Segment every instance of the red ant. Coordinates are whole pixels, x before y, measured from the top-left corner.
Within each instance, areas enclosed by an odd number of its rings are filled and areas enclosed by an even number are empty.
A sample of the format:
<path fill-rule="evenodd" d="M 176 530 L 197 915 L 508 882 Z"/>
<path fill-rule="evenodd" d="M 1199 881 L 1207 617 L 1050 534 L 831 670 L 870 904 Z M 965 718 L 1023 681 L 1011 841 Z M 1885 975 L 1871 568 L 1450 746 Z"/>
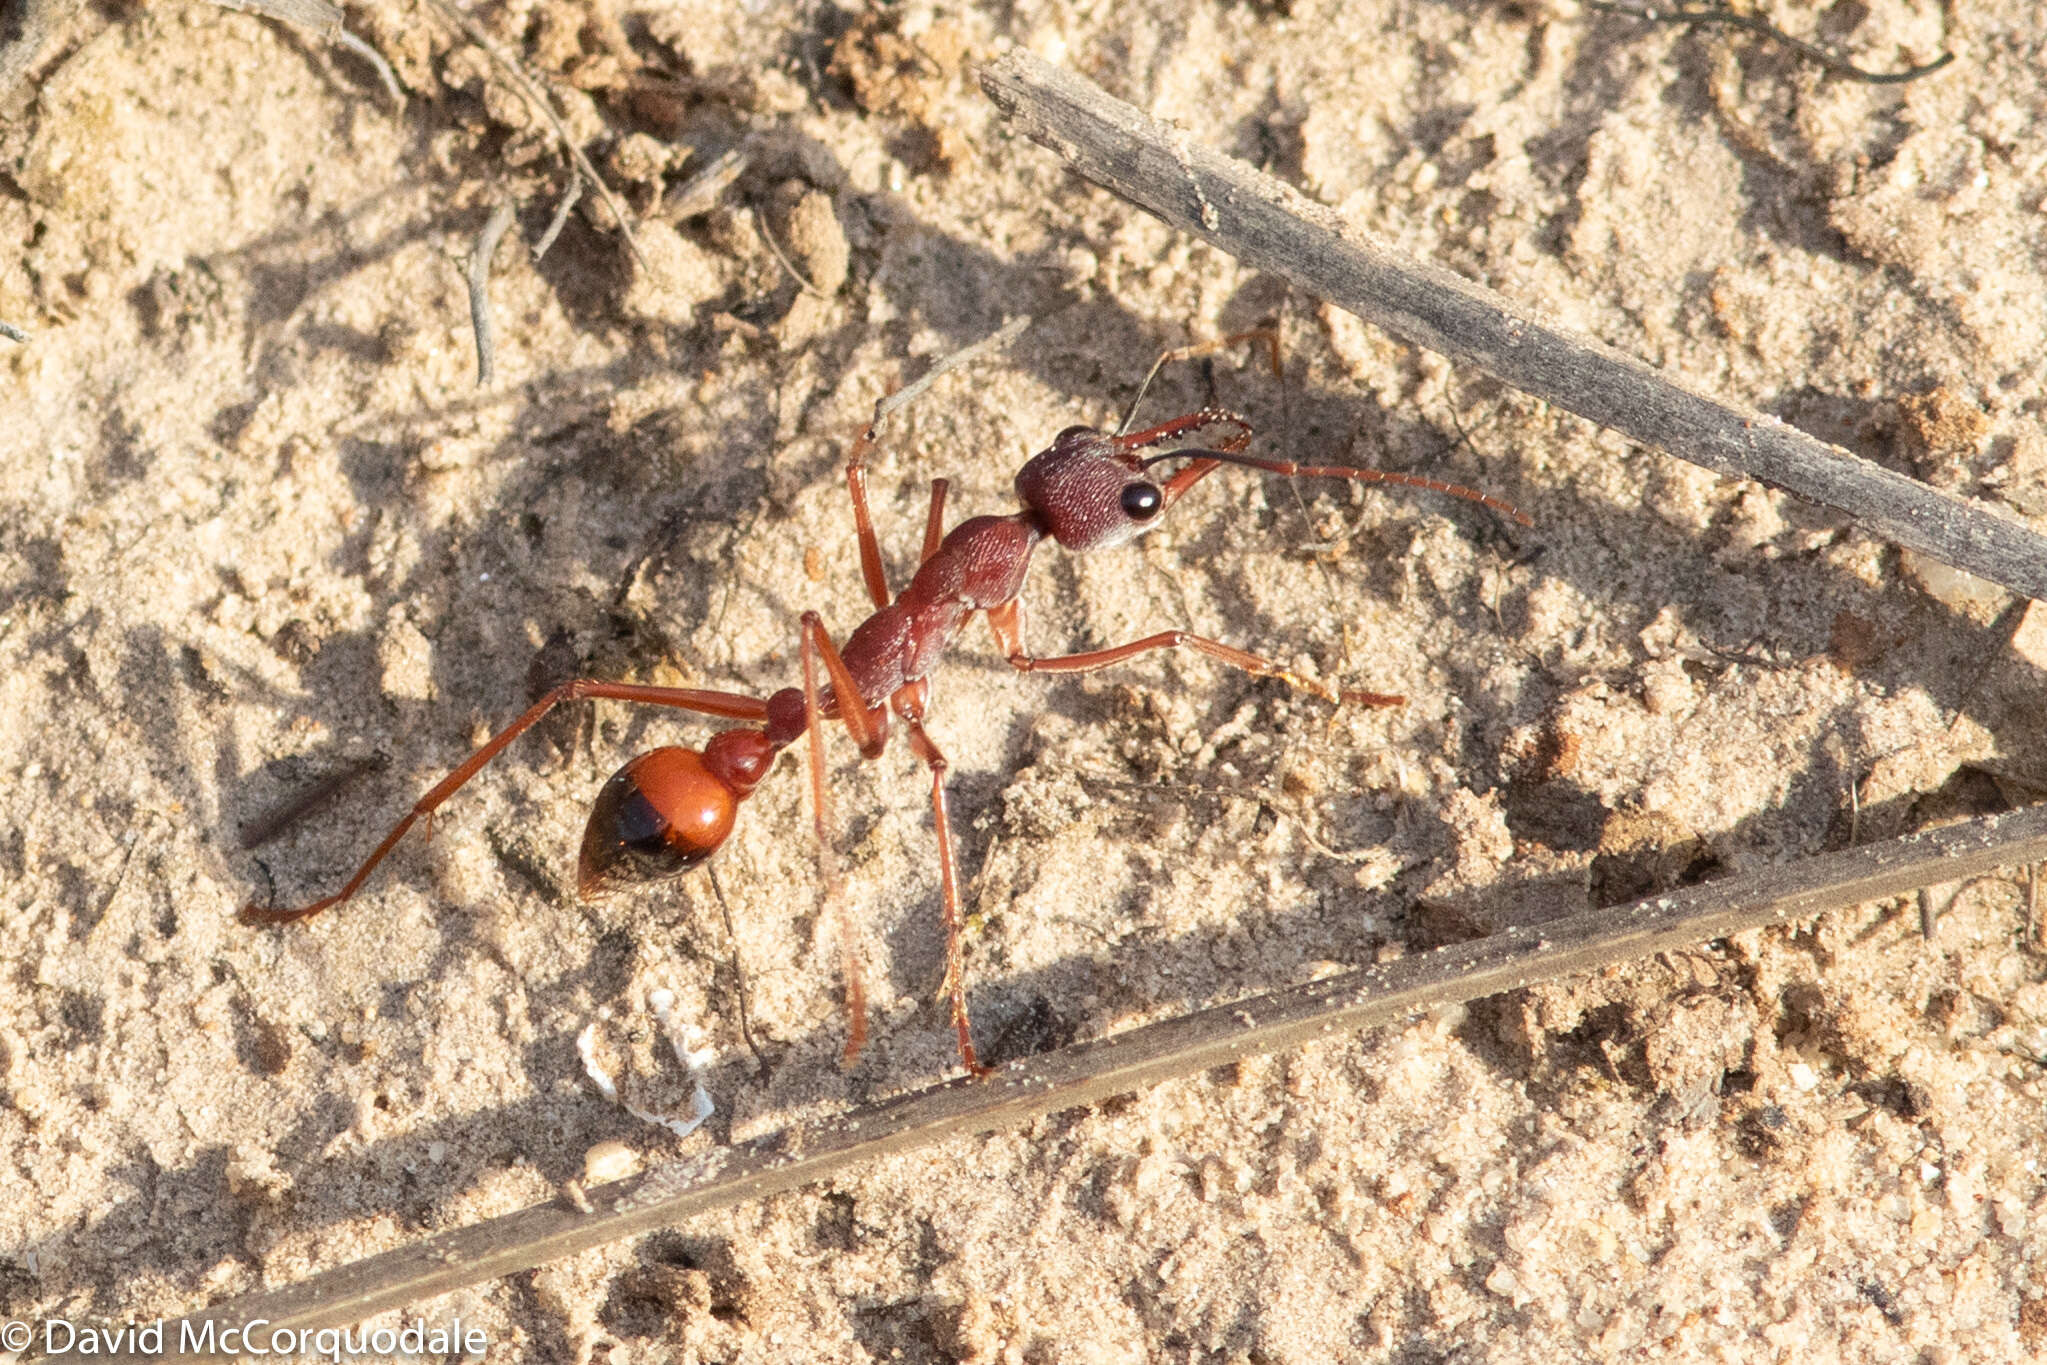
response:
<path fill-rule="evenodd" d="M 1198 482 L 1226 463 L 1275 474 L 1416 486 L 1481 503 L 1528 525 L 1518 509 L 1483 492 L 1415 475 L 1254 457 L 1244 453 L 1254 431 L 1244 416 L 1212 405 L 1132 433 L 1070 426 L 1024 465 L 1014 480 L 1021 511 L 969 518 L 946 533 L 941 525 L 948 481 L 934 478 L 919 567 L 903 592 L 891 595 L 867 502 L 865 466 L 884 406 L 854 441 L 845 466 L 865 583 L 875 610 L 839 647 L 813 610 L 800 617 L 802 682 L 768 696 L 579 679 L 557 686 L 419 799 L 335 894 L 296 910 L 246 906 L 246 918 L 278 923 L 304 919 L 349 899 L 415 822 L 432 812 L 559 703 L 603 699 L 672 708 L 745 723 L 713 736 L 701 751 L 667 746 L 635 756 L 606 782 L 593 805 L 579 852 L 578 889 L 582 899 L 676 875 L 707 859 L 729 836 L 737 811 L 784 748 L 805 736 L 827 895 L 836 898 L 829 858 L 828 797 L 820 720 L 839 720 L 867 760 L 883 754 L 894 714 L 930 775 L 946 942 L 944 981 L 962 1062 L 969 1074 L 986 1075 L 973 1045 L 963 977 L 963 918 L 945 782 L 948 760 L 923 727 L 932 673 L 974 612 L 984 612 L 999 649 L 1016 670 L 1059 674 L 1093 672 L 1144 653 L 1183 646 L 1255 675 L 1274 677 L 1334 702 L 1391 708 L 1404 697 L 1328 686 L 1300 676 L 1269 659 L 1183 630 L 1166 630 L 1120 646 L 1047 658 L 1025 648 L 1021 592 L 1034 549 L 1048 537 L 1075 554 L 1121 546 L 1152 528 Z M 849 1023 L 845 1060 L 856 1059 L 866 1037 L 864 992 L 850 937 L 839 924 Z M 1255 336 L 1270 343 L 1278 372 L 1277 338 L 1256 331 L 1161 355 L 1145 384 L 1165 365 Z M 1140 457 L 1139 453 L 1213 426 L 1235 429 L 1213 447 L 1176 448 Z M 1170 461 L 1185 465 L 1161 480 L 1150 471 Z"/>

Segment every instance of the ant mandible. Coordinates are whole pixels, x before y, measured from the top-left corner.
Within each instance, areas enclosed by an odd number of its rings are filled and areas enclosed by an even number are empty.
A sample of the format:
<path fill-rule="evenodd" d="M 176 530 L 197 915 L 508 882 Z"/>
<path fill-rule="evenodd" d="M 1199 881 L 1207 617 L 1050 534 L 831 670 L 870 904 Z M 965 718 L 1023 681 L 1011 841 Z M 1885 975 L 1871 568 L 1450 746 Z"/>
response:
<path fill-rule="evenodd" d="M 273 924 L 301 920 L 349 900 L 414 824 L 434 811 L 516 739 L 565 701 L 600 699 L 671 708 L 744 723 L 713 736 L 702 750 L 663 746 L 632 758 L 607 781 L 594 802 L 580 848 L 577 886 L 582 899 L 678 875 L 708 858 L 728 838 L 738 810 L 784 748 L 807 735 L 808 765 L 828 898 L 837 899 L 829 862 L 829 804 L 820 721 L 840 721 L 867 760 L 883 754 L 894 717 L 930 776 L 946 944 L 944 983 L 963 1067 L 984 1076 L 973 1042 L 963 976 L 963 915 L 945 782 L 948 760 L 924 728 L 933 672 L 974 612 L 983 612 L 1006 662 L 1021 672 L 1088 673 L 1149 652 L 1184 646 L 1254 675 L 1273 677 L 1333 702 L 1384 708 L 1404 704 L 1402 696 L 1328 687 L 1256 654 L 1181 630 L 1166 630 L 1120 646 L 1051 657 L 1034 656 L 1025 646 L 1021 592 L 1033 552 L 1048 537 L 1075 554 L 1110 549 L 1152 530 L 1190 489 L 1225 463 L 1278 475 L 1409 485 L 1475 501 L 1529 525 L 1517 508 L 1477 490 L 1403 473 L 1262 458 L 1245 454 L 1254 428 L 1238 413 L 1209 406 L 1135 432 L 1068 426 L 1017 472 L 1018 512 L 973 517 L 943 532 L 947 481 L 934 478 L 919 566 L 901 594 L 889 590 L 866 495 L 865 461 L 874 448 L 881 408 L 852 444 L 845 467 L 865 585 L 875 610 L 839 646 L 813 610 L 800 617 L 802 682 L 769 696 L 579 679 L 557 686 L 425 794 L 392 828 L 337 893 L 294 910 L 248 905 L 244 917 Z M 842 917 L 838 926 L 849 1024 L 845 1061 L 856 1059 L 867 1036 L 861 971 Z M 1166 353 L 1154 365 L 1138 397 L 1165 364 L 1254 338 L 1266 341 L 1278 373 L 1278 342 L 1271 331 L 1256 331 Z M 1210 427 L 1232 429 L 1215 445 L 1140 454 Z M 1173 461 L 1183 466 L 1162 479 L 1151 471 Z"/>

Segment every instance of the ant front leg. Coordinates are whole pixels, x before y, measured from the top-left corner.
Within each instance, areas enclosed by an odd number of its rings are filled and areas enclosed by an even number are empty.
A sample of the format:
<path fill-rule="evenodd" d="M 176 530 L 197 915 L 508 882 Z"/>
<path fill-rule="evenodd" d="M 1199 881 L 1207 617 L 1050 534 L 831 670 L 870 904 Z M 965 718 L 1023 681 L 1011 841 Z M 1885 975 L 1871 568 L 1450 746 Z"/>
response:
<path fill-rule="evenodd" d="M 424 817 L 430 833 L 432 813 L 510 744 L 560 704 L 574 700 L 605 699 L 684 710 L 717 717 L 759 723 L 768 719 L 767 702 L 747 695 L 695 689 L 657 687 L 579 679 L 557 686 L 516 720 L 493 737 L 425 795 L 393 827 L 337 893 L 297 909 L 283 910 L 268 906 L 245 905 L 242 917 L 258 922 L 283 923 L 307 918 L 349 900 L 413 825 Z"/>
<path fill-rule="evenodd" d="M 1339 705 L 1346 702 L 1377 708 L 1405 705 L 1405 696 L 1333 687 L 1299 675 L 1275 661 L 1206 637 L 1179 630 L 1164 631 L 1120 646 L 1049 658 L 1032 656 L 1024 647 L 1021 598 L 987 609 L 988 623 L 1008 663 L 1019 671 L 1060 674 L 1093 672 L 1145 653 L 1185 646 L 1245 672 L 1274 678 Z"/>
<path fill-rule="evenodd" d="M 943 515 L 949 484 L 945 478 L 934 478 L 931 483 L 931 493 L 927 516 L 925 536 L 920 555 L 920 566 L 931 559 L 938 551 L 942 543 L 944 534 Z"/>
<path fill-rule="evenodd" d="M 876 608 L 887 606 L 892 600 L 867 497 L 866 476 L 866 459 L 877 443 L 876 427 L 872 423 L 861 430 L 848 455 L 844 470 L 853 507 L 863 578 L 871 600 Z"/>
<path fill-rule="evenodd" d="M 892 599 L 867 496 L 866 459 L 877 443 L 876 429 L 871 425 L 862 430 L 849 453 L 845 468 L 849 494 L 853 507 L 863 578 L 873 604 L 877 609 L 889 605 Z M 943 514 L 948 487 L 947 479 L 932 479 L 925 533 L 919 563 L 929 560 L 943 539 Z"/>
<path fill-rule="evenodd" d="M 1281 359 L 1279 334 L 1276 326 L 1268 325 L 1239 332 L 1217 339 L 1165 351 L 1154 361 L 1116 434 L 1120 449 L 1128 449 L 1123 443 L 1128 439 L 1134 444 L 1147 443 L 1124 435 L 1132 424 L 1139 404 L 1159 373 L 1170 363 L 1200 358 L 1214 354 L 1244 341 L 1261 341 L 1268 349 L 1269 363 L 1275 382 L 1283 382 L 1284 373 Z M 1211 391 L 1209 406 L 1214 407 L 1214 397 Z"/>

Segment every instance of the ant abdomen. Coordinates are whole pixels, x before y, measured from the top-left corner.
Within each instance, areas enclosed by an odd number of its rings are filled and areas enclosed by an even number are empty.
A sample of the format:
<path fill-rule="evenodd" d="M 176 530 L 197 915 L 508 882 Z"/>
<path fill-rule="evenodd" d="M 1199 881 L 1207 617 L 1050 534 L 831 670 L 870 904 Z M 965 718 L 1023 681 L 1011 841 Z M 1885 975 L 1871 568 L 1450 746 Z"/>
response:
<path fill-rule="evenodd" d="M 714 737 L 704 752 L 667 746 L 634 757 L 607 781 L 593 804 L 579 854 L 578 894 L 586 900 L 618 889 L 674 877 L 705 860 L 727 839 L 738 807 L 764 773 L 774 750 L 758 730 L 733 730 Z"/>
<path fill-rule="evenodd" d="M 733 825 L 738 799 L 729 787 L 706 768 L 700 752 L 666 746 L 634 757 L 607 781 L 593 804 L 579 855 L 578 891 L 585 900 L 622 888 L 676 876 L 704 860 L 726 839 Z"/>

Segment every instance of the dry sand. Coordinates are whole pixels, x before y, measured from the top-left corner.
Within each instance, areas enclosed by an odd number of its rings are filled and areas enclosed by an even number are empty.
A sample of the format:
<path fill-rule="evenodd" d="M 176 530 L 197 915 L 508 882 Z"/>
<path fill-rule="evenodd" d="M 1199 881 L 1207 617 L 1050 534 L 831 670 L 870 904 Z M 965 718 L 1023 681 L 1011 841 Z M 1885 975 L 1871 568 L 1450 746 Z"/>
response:
<path fill-rule="evenodd" d="M 950 477 L 957 514 L 1008 510 L 1013 469 L 1063 425 L 1113 417 L 1159 349 L 1277 318 L 1287 382 L 1231 357 L 1215 380 L 1272 449 L 1477 483 L 1530 511 L 1533 531 L 1443 498 L 1218 475 L 1141 546 L 1083 561 L 1046 550 L 1028 591 L 1031 640 L 1049 654 L 1183 624 L 1409 705 L 1347 710 L 1186 657 L 1053 683 L 1012 674 L 974 628 L 939 681 L 933 730 L 952 756 L 977 1024 L 997 1055 L 1093 1036 L 1351 963 L 2027 799 L 2038 780 L 2047 625 L 1918 568 L 1834 515 L 1643 451 L 1373 332 L 1078 183 L 995 120 L 971 64 L 1018 41 L 1337 207 L 1354 223 L 1694 380 L 1904 471 L 2047 522 L 2047 42 L 2033 0 L 1778 7 L 1779 21 L 1886 69 L 1955 50 L 1952 68 L 1901 88 L 1841 82 L 1761 40 L 1521 3 L 589 7 L 519 0 L 477 14 L 559 92 L 569 123 L 642 218 L 643 272 L 589 197 L 538 267 L 526 255 L 565 183 L 546 131 L 476 50 L 400 0 L 348 10 L 416 95 L 396 113 L 359 60 L 267 20 L 166 0 L 72 17 L 0 125 L 0 317 L 32 335 L 0 346 L 0 1316 L 128 1323 L 179 1313 L 549 1198 L 607 1140 L 652 1163 L 935 1080 L 955 1062 L 940 1004 L 935 860 L 922 772 L 901 747 L 865 766 L 838 740 L 839 850 L 876 1008 L 874 1044 L 844 1073 L 836 959 L 794 754 L 756 795 L 718 866 L 771 1075 L 760 1080 L 738 1034 L 730 948 L 708 877 L 583 908 L 570 870 L 587 800 L 623 757 L 712 727 L 605 704 L 508 754 L 343 910 L 290 930 L 242 925 L 238 905 L 328 892 L 399 812 L 548 679 L 569 672 L 765 692 L 792 682 L 796 614 L 814 606 L 842 633 L 864 613 L 839 462 L 844 435 L 885 387 L 1021 311 L 1040 321 L 1003 359 L 943 384 L 892 426 L 874 469 L 878 522 L 899 578 L 915 553 L 929 477 Z M 1173 1084 L 418 1305 L 483 1328 L 494 1359 L 783 1361 L 2011 1361 L 2047 1346 L 2046 967 L 2016 878 L 1936 889 L 1930 942 L 1915 902 L 1880 904 Z M 689 1087 L 651 1039 L 657 988 L 703 1033 L 718 1117 L 681 1139 L 603 1099 L 578 1061 L 578 1034 L 642 1065 L 641 1099 L 679 1109 Z M 463 260 L 491 208 L 513 198 L 520 222 L 496 260 L 497 382 L 476 386 Z M 735 146 L 751 166 L 708 215 L 665 222 L 662 195 Z M 328 775 L 382 758 L 339 799 L 252 852 L 244 833 Z M 1149 400 L 1162 416 L 1203 399 L 1191 365 Z"/>

